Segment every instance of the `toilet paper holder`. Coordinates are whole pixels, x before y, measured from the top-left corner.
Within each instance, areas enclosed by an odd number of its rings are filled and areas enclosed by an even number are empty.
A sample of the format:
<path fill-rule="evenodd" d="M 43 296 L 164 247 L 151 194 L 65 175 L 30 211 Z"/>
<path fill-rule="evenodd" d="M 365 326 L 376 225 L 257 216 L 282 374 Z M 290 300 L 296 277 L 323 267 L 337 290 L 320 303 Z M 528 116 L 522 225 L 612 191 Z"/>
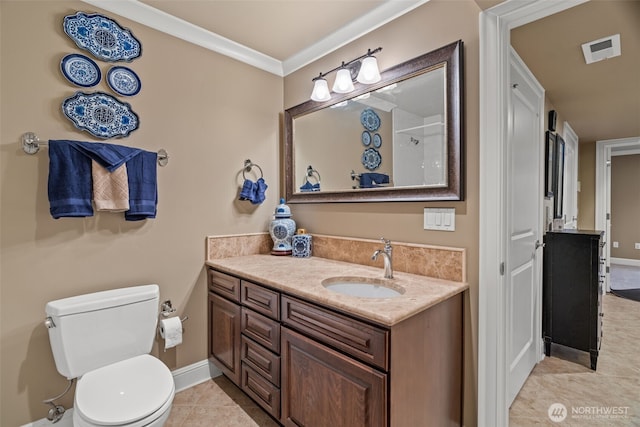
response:
<path fill-rule="evenodd" d="M 161 315 L 166 318 L 171 316 L 172 314 L 173 313 L 177 311 L 172 305 L 171 300 L 165 300 L 161 305 Z M 180 318 L 181 322 L 186 322 L 184 321 L 188 320 L 188 316 L 184 316 L 184 318 Z"/>

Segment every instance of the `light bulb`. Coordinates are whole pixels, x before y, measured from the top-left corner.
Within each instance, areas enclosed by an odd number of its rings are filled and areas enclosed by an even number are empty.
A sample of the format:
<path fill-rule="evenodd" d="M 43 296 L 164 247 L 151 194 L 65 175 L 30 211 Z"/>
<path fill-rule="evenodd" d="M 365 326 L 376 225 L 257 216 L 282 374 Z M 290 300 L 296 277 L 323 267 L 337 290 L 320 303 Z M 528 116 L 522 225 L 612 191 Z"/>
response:
<path fill-rule="evenodd" d="M 348 93 L 354 90 L 353 82 L 351 78 L 351 74 L 349 70 L 344 67 L 337 72 L 336 79 L 333 86 L 333 91 L 337 93 Z"/>
<path fill-rule="evenodd" d="M 328 101 L 331 97 L 326 79 L 322 78 L 314 79 L 314 87 L 311 96 L 312 100 L 320 102 L 324 101 Z"/>
<path fill-rule="evenodd" d="M 373 56 L 369 56 L 363 59 L 359 73 L 357 77 L 357 81 L 364 84 L 370 84 L 379 82 L 381 78 L 377 63 L 377 59 Z"/>

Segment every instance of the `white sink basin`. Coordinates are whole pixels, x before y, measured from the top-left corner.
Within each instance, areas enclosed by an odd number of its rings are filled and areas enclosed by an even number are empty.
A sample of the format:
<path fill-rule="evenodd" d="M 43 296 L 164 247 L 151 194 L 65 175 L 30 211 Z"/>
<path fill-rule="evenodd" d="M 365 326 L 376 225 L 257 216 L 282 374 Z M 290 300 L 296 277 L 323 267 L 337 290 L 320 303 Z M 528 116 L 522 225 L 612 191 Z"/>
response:
<path fill-rule="evenodd" d="M 390 279 L 385 280 L 379 279 L 355 277 L 335 277 L 323 280 L 322 285 L 327 289 L 344 295 L 367 298 L 393 298 L 401 295 L 405 292 L 402 287 L 392 284 Z"/>

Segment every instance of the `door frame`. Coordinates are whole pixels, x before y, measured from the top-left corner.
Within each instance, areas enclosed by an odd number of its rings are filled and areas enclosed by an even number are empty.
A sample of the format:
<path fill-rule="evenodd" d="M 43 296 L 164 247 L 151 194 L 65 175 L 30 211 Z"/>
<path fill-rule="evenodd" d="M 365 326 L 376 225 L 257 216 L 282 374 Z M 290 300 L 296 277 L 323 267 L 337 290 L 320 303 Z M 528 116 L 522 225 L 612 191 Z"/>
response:
<path fill-rule="evenodd" d="M 605 230 L 605 246 L 604 250 L 605 266 L 605 286 L 603 292 L 610 292 L 610 275 L 609 275 L 611 260 L 611 249 L 609 220 L 607 220 L 607 214 L 610 210 L 610 196 L 611 192 L 610 167 L 610 160 L 612 155 L 638 154 L 638 149 L 640 149 L 640 137 L 627 138 L 597 141 L 596 144 L 595 203 L 595 230 Z M 616 154 L 612 152 L 615 148 Z"/>
<path fill-rule="evenodd" d="M 480 18 L 480 164 L 479 257 L 478 390 L 478 427 L 508 426 L 508 367 L 507 328 L 505 324 L 507 307 L 504 289 L 504 277 L 502 273 L 505 260 L 508 235 L 505 225 L 507 200 L 505 178 L 507 167 L 506 147 L 508 136 L 510 30 L 514 28 L 556 13 L 585 2 L 587 0 L 509 0 L 482 12 Z"/>
<path fill-rule="evenodd" d="M 567 147 L 565 151 L 565 171 L 564 175 L 565 183 L 562 185 L 565 190 L 563 211 L 565 214 L 565 228 L 570 228 L 577 229 L 577 220 L 579 214 L 578 209 L 578 188 L 579 146 L 579 137 L 567 121 L 563 122 L 563 138 Z M 568 158 L 567 153 L 571 152 L 572 156 Z M 571 213 L 573 215 L 570 219 L 567 213 Z"/>

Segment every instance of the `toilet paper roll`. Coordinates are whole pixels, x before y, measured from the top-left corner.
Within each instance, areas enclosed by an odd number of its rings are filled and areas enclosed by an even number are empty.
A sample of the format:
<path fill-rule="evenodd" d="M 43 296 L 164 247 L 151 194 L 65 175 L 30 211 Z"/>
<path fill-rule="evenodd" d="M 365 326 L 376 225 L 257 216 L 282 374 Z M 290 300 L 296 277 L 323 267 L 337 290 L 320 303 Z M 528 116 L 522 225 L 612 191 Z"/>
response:
<path fill-rule="evenodd" d="M 182 344 L 182 332 L 183 330 L 182 323 L 179 317 L 171 317 L 173 318 L 162 319 L 160 322 L 160 333 L 161 337 L 165 340 L 165 350 L 176 346 Z"/>

